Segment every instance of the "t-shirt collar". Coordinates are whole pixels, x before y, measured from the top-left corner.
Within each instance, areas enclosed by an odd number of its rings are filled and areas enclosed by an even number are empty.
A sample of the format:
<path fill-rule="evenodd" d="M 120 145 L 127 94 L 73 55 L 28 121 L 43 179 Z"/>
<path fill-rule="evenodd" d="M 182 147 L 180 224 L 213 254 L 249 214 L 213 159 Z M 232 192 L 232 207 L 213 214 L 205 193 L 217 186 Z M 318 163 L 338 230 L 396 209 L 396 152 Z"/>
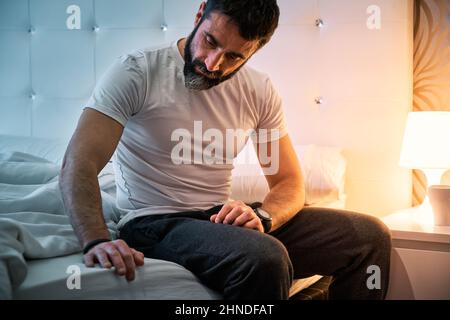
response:
<path fill-rule="evenodd" d="M 174 52 L 174 57 L 177 62 L 181 67 L 183 70 L 185 63 L 184 59 L 180 52 L 178 46 L 178 42 L 181 40 L 177 40 L 172 43 L 172 48 Z"/>

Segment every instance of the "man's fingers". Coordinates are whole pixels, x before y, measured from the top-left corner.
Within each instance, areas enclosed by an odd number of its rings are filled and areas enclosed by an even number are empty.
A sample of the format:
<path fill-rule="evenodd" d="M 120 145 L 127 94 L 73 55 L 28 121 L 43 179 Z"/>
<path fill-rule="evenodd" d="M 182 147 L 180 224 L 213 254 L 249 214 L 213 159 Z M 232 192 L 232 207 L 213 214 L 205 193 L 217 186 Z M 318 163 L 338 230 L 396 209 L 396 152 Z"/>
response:
<path fill-rule="evenodd" d="M 250 210 L 246 210 L 246 211 L 242 213 L 239 217 L 237 217 L 233 223 L 234 226 L 243 226 L 248 222 L 249 222 L 254 219 L 255 219 L 255 216 L 253 212 L 254 211 L 250 212 Z"/>
<path fill-rule="evenodd" d="M 224 224 L 228 224 L 232 225 L 238 217 L 245 213 L 246 208 L 240 207 L 236 207 L 230 211 L 227 215 L 223 221 Z"/>
<path fill-rule="evenodd" d="M 97 260 L 103 268 L 107 268 L 108 269 L 112 267 L 111 263 L 106 252 L 103 249 L 97 248 L 96 249 L 94 252 L 95 256 Z"/>
<path fill-rule="evenodd" d="M 262 232 L 264 232 L 264 229 L 260 220 L 258 218 L 250 221 L 243 225 L 244 228 L 250 229 Z"/>
<path fill-rule="evenodd" d="M 110 244 L 104 248 L 113 264 L 116 269 L 117 274 L 122 276 L 125 275 L 126 271 L 127 271 L 123 260 L 120 253 L 114 245 Z"/>
<path fill-rule="evenodd" d="M 232 225 L 237 226 L 245 226 L 249 222 L 250 222 L 257 217 L 253 214 L 253 210 L 241 201 L 235 201 L 225 204 L 222 208 L 218 214 L 212 215 L 210 218 L 211 222 L 220 224 L 220 223 Z M 251 224 L 251 229 L 259 229 L 255 222 L 254 224 Z"/>
<path fill-rule="evenodd" d="M 230 204 L 225 204 L 219 212 L 216 217 L 214 222 L 220 224 L 218 223 L 223 223 L 224 220 L 227 215 L 234 207 L 229 203 Z"/>
<path fill-rule="evenodd" d="M 140 266 L 144 265 L 144 255 L 143 253 L 138 251 L 134 249 L 131 249 L 133 254 L 134 259 L 136 266 Z"/>
<path fill-rule="evenodd" d="M 134 260 L 134 256 L 130 248 L 123 242 L 119 241 L 116 245 L 125 264 L 126 270 L 126 278 L 129 282 L 130 281 L 134 280 L 135 276 L 135 272 L 136 266 Z"/>
<path fill-rule="evenodd" d="M 94 259 L 94 255 L 92 253 L 88 253 L 84 255 L 84 262 L 87 267 L 91 268 L 95 266 Z"/>
<path fill-rule="evenodd" d="M 114 266 L 117 274 L 121 276 L 125 275 L 128 281 L 134 280 L 136 266 L 142 266 L 144 263 L 144 254 L 131 248 L 122 239 L 100 244 L 93 248 L 88 254 L 84 255 L 84 259 L 86 266 L 91 267 L 95 266 L 95 259 L 99 262 L 102 267 L 108 269 Z"/>

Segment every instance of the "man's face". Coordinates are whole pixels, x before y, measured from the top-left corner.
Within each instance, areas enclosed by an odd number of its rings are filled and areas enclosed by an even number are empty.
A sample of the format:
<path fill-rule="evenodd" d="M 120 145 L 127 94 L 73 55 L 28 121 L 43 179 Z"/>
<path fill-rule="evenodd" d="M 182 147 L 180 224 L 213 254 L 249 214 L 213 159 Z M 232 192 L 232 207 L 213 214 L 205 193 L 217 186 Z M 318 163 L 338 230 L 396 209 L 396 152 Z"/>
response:
<path fill-rule="evenodd" d="M 185 53 L 185 65 L 184 70 L 186 87 L 191 89 L 202 90 L 207 90 L 229 79 L 239 71 L 239 70 L 257 50 L 259 41 L 255 40 L 251 41 L 244 39 L 240 36 L 238 26 L 234 23 L 230 21 L 229 17 L 213 11 L 208 18 L 200 20 L 186 42 Z"/>

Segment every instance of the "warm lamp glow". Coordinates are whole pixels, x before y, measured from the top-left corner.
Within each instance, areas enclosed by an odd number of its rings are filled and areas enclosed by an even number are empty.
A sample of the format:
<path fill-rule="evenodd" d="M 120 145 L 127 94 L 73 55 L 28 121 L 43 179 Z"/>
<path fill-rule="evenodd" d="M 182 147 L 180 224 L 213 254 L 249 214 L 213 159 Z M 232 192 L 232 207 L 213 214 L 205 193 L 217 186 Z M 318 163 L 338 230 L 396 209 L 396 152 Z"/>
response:
<path fill-rule="evenodd" d="M 414 112 L 409 114 L 404 138 L 400 164 L 403 167 L 414 169 L 446 169 L 450 168 L 450 112 Z"/>
<path fill-rule="evenodd" d="M 400 164 L 403 167 L 422 170 L 427 178 L 427 186 L 440 185 L 442 176 L 450 167 L 450 112 L 414 112 L 409 114 L 403 142 Z M 428 195 L 428 193 L 421 207 L 422 212 L 424 213 L 422 218 L 429 224 L 433 224 L 433 217 Z"/>

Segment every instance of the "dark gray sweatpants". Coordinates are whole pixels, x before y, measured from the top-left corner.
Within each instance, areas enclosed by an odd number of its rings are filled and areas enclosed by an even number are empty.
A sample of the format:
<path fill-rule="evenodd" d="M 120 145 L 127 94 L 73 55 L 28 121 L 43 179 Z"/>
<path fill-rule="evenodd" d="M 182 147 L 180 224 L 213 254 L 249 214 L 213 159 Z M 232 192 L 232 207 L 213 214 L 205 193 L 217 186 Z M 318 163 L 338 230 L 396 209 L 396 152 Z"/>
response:
<path fill-rule="evenodd" d="M 213 213 L 217 213 L 219 208 L 215 208 L 208 211 L 171 214 L 137 218 L 129 222 L 121 229 L 120 236 L 130 246 L 144 253 L 146 257 L 171 261 L 179 264 L 191 271 L 207 286 L 222 293 L 225 299 L 286 299 L 293 279 L 302 278 L 317 274 L 334 276 L 329 289 L 329 298 L 334 299 L 384 299 L 388 288 L 391 242 L 390 233 L 386 226 L 377 218 L 347 211 L 317 208 L 305 208 L 283 227 L 268 235 L 256 231 L 228 225 L 210 223 L 209 218 Z"/>

